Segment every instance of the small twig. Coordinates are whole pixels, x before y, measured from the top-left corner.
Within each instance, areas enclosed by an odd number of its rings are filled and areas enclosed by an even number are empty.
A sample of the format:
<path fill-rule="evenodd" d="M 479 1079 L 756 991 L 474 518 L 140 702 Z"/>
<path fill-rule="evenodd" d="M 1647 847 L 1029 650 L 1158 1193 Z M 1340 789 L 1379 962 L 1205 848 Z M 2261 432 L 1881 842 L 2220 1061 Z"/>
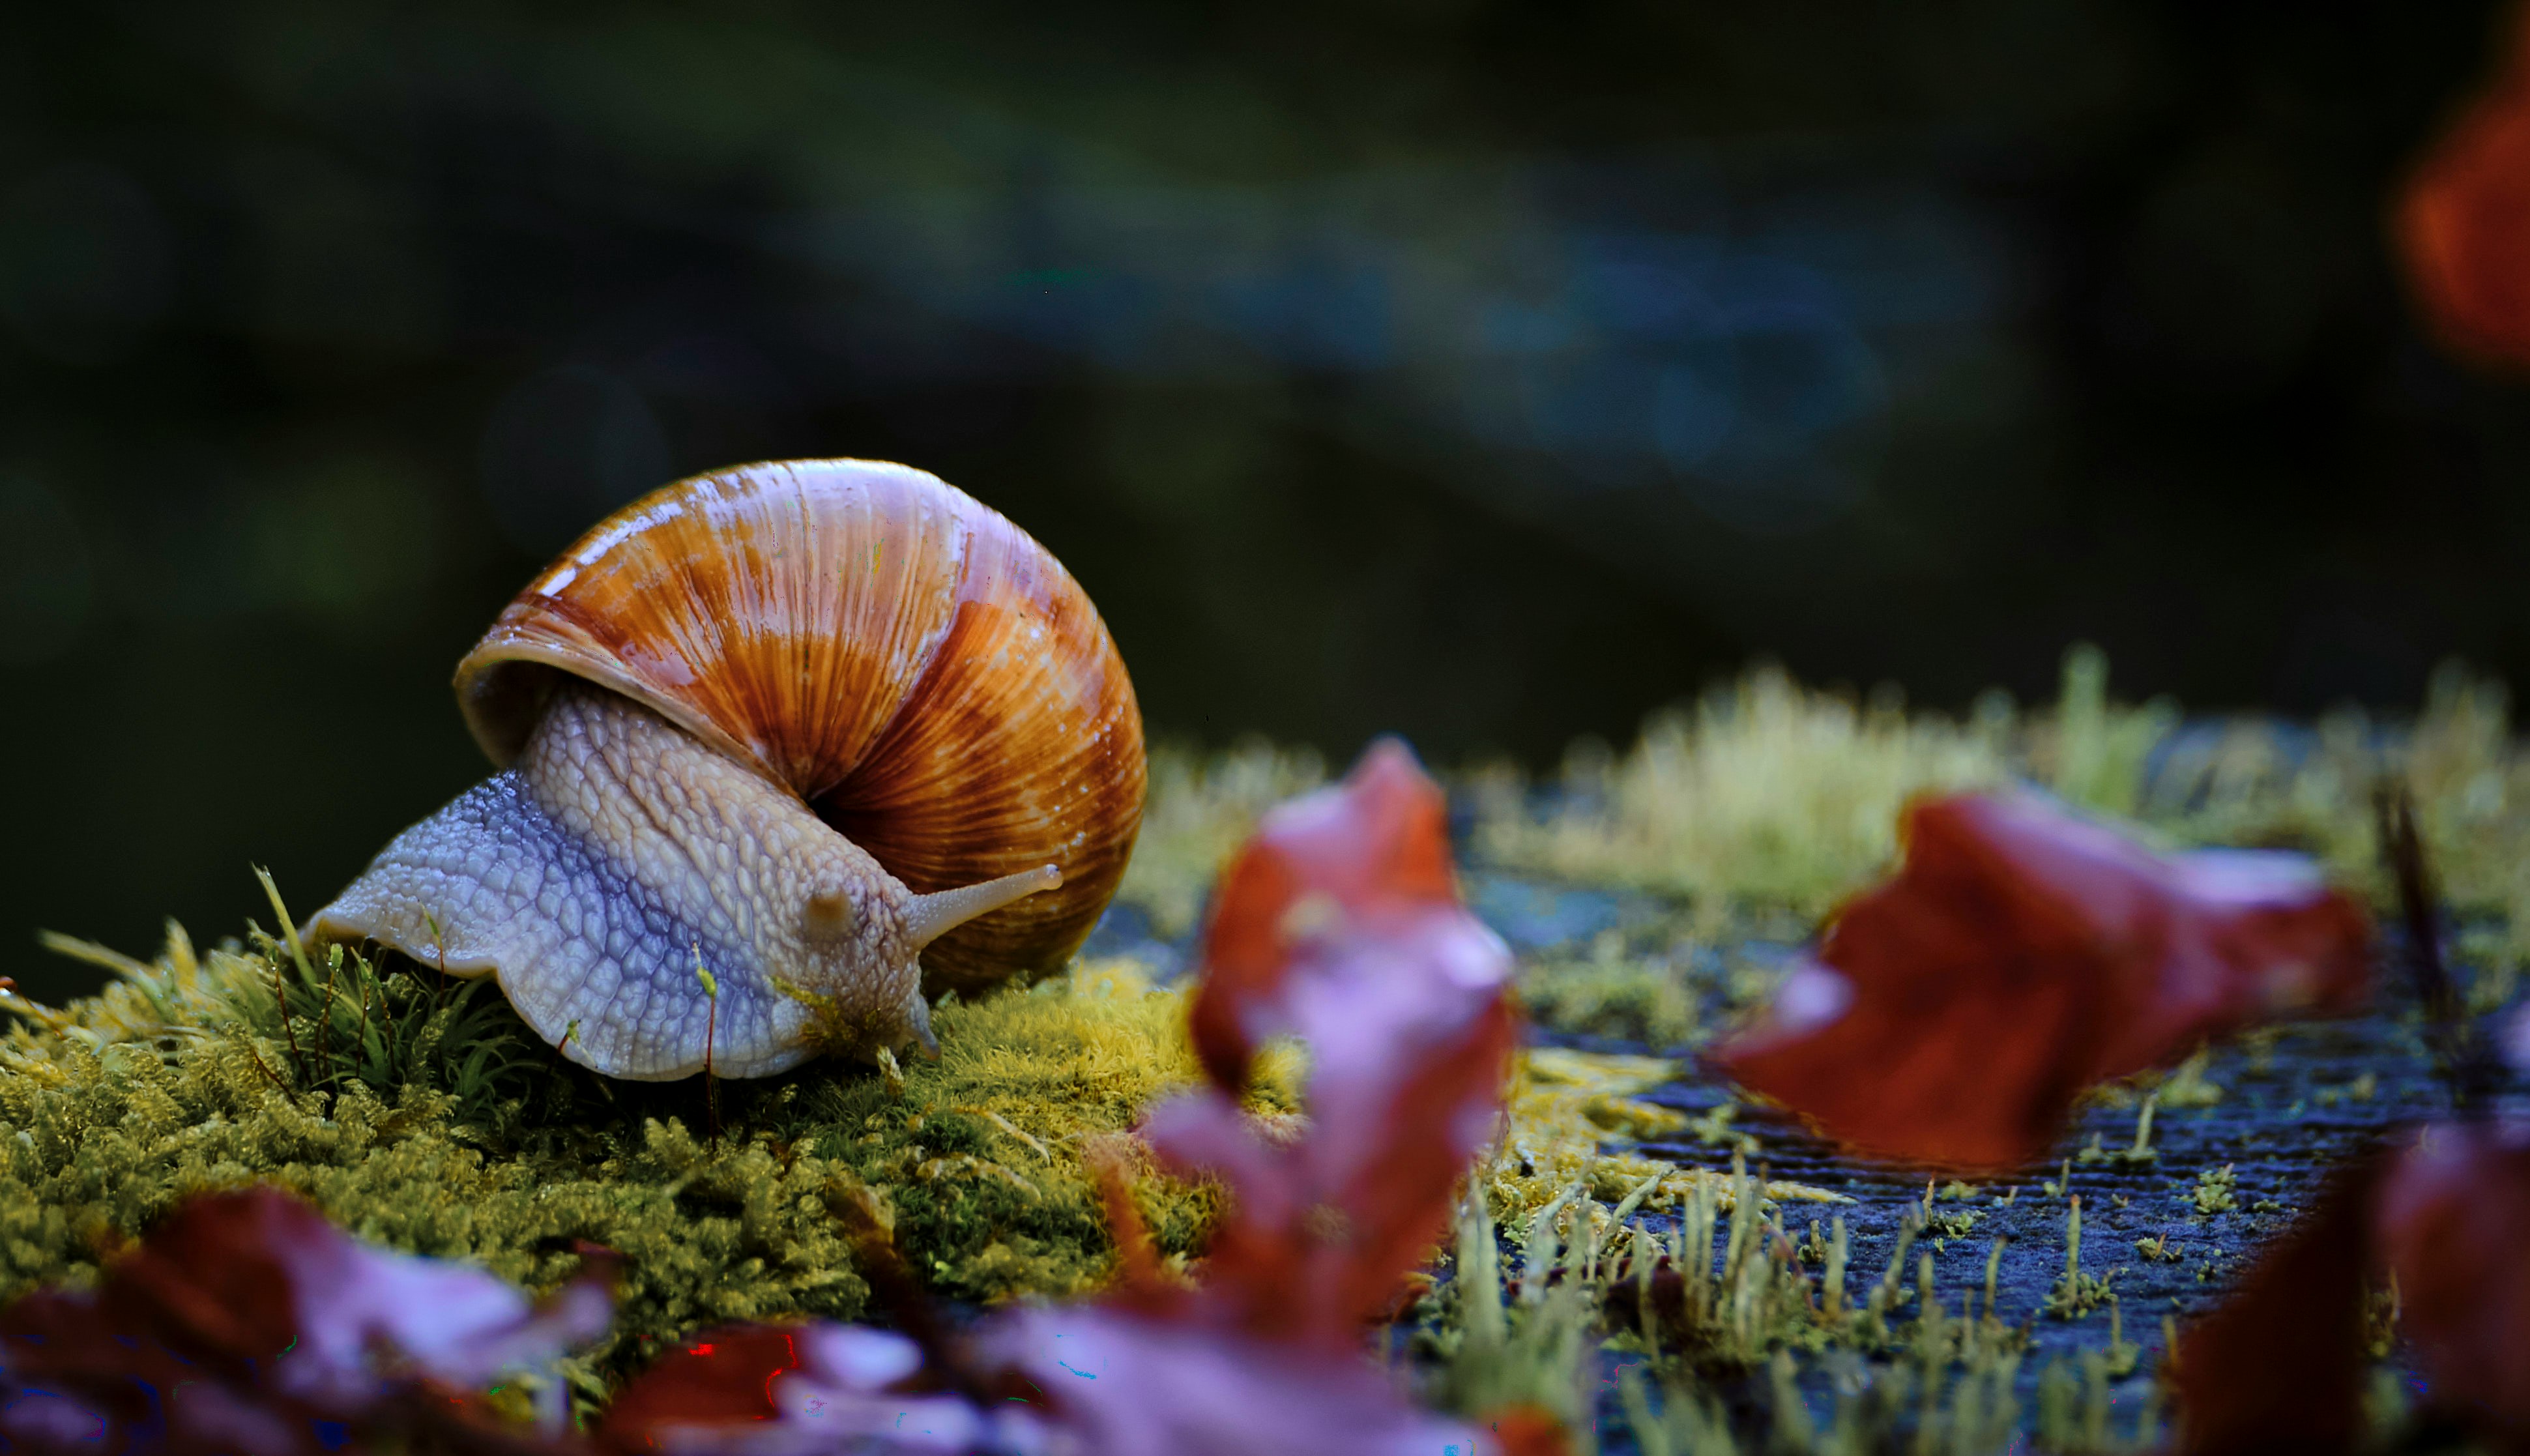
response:
<path fill-rule="evenodd" d="M 277 1003 L 294 1066 L 302 1082 L 308 1081 L 308 1073 L 304 1057 L 297 1041 L 286 981 L 279 959 L 272 960 L 272 973 Z"/>
<path fill-rule="evenodd" d="M 342 948 L 339 943 L 328 948 L 328 973 L 322 989 L 320 1018 L 317 1029 L 317 1065 L 327 1073 L 330 1081 L 333 1068 L 331 1037 L 336 982 L 342 957 Z"/>
<path fill-rule="evenodd" d="M 362 1064 L 366 1066 L 369 1051 L 367 1034 L 369 1029 L 371 992 L 375 989 L 382 998 L 383 990 L 377 981 L 373 969 L 367 968 L 355 953 L 355 963 L 369 972 L 362 981 L 358 1025 L 356 1037 Z"/>
<path fill-rule="evenodd" d="M 301 972 L 302 981 L 313 980 L 300 940 L 269 870 L 257 866 L 254 871 L 287 937 L 287 944 Z M 297 1039 L 292 1016 L 290 999 L 278 957 L 272 960 L 276 998 L 295 1068 L 302 1084 L 313 1083 L 312 1075 Z"/>
<path fill-rule="evenodd" d="M 244 1045 L 257 1068 L 295 1109 L 297 1105 L 294 1092 L 278 1076 L 263 1059 L 254 1044 L 252 1037 L 241 1030 L 238 1034 L 240 1044 Z"/>
<path fill-rule="evenodd" d="M 713 1044 L 716 1037 L 717 980 L 703 963 L 698 940 L 693 943 L 695 975 L 707 997 L 706 1054 L 703 1075 L 706 1091 L 708 1126 L 711 1146 L 716 1148 L 721 1130 L 717 1096 L 717 1087 L 713 1064 Z"/>
<path fill-rule="evenodd" d="M 374 960 L 363 959 L 362 963 L 371 981 L 376 989 L 377 1013 L 381 1023 L 384 1047 L 391 1064 L 398 1036 L 397 1022 L 392 1010 L 391 997 L 385 975 L 389 950 L 382 946 Z"/>
<path fill-rule="evenodd" d="M 2376 788 L 2380 845 L 2397 888 L 2407 950 L 2405 960 L 2410 985 L 2427 1015 L 2427 1041 L 2457 1111 L 2482 1110 L 2502 1080 L 2502 1067 L 2468 1021 L 2465 1003 L 2443 957 L 2436 918 L 2437 901 L 2427 854 L 2416 823 L 2412 796 L 2406 785 L 2384 780 Z"/>
<path fill-rule="evenodd" d="M 249 1053 L 258 1069 L 284 1096 L 296 1108 L 295 1096 L 291 1088 L 281 1080 L 278 1076 L 261 1057 L 259 1052 L 249 1045 Z"/>
<path fill-rule="evenodd" d="M 1039 1140 L 1013 1124 L 1001 1113 L 979 1105 L 958 1106 L 952 1110 L 980 1118 L 1026 1147 L 1046 1162 L 1051 1162 L 1051 1153 Z"/>

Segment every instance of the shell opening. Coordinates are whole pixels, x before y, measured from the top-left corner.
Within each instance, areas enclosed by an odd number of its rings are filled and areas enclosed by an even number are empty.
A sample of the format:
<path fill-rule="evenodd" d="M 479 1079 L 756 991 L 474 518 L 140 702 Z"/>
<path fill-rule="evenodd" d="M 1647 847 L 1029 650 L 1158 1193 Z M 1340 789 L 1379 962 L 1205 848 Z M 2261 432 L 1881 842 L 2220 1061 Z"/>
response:
<path fill-rule="evenodd" d="M 1051 864 L 980 883 L 941 892 L 913 896 L 906 914 L 907 934 L 918 949 L 959 925 L 1031 894 L 1060 887 L 1064 877 L 1059 868 Z"/>

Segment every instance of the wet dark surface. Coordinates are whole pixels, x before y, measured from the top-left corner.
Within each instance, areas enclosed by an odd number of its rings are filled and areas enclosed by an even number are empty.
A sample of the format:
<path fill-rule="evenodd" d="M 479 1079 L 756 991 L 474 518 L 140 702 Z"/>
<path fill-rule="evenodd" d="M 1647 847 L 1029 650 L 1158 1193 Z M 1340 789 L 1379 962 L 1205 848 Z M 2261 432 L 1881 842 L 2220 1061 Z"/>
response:
<path fill-rule="evenodd" d="M 2004 1321 L 2028 1333 L 2017 1381 L 2024 1428 L 2036 1412 L 2036 1385 L 2049 1364 L 2111 1346 L 2110 1307 L 2067 1320 L 2045 1312 L 2064 1267 L 2070 1198 L 2082 1201 L 2081 1270 L 2110 1283 L 2135 1355 L 2131 1374 L 2112 1385 L 2112 1428 L 2129 1433 L 2167 1344 L 2164 1316 L 2182 1325 L 2227 1294 L 2263 1245 L 2286 1231 L 2342 1160 L 2450 1107 L 2395 976 L 2385 973 L 2373 1013 L 2356 1020 L 2284 1026 L 2210 1049 L 2197 1076 L 2172 1086 L 2172 1100 L 2202 1105 L 2156 1105 L 2147 1157 L 2132 1154 L 2142 1097 L 2121 1088 L 2090 1099 L 2049 1162 L 1959 1190 L 1946 1176 L 1933 1181 L 1935 1217 L 1968 1225 L 1952 1236 L 1930 1229 L 1913 1247 L 1934 1256 L 1938 1296 L 1953 1318 L 1978 1302 L 1994 1239 L 2008 1240 L 1999 1267 L 1995 1310 Z M 1781 1217 L 1796 1239 L 1842 1215 L 1849 1234 L 1848 1294 L 1856 1300 L 1884 1271 L 1904 1221 L 1920 1215 L 1928 1188 L 1925 1171 L 1871 1163 L 1842 1153 L 1779 1109 L 1739 1103 L 1729 1127 L 1743 1138 L 1702 1139 L 1693 1134 L 1635 1145 L 1632 1150 L 1678 1163 L 1728 1171 L 1737 1146 L 1751 1170 L 1851 1197 L 1846 1205 L 1785 1203 Z M 1470 902 L 1528 961 L 1571 954 L 1575 943 L 1616 930 L 1632 950 L 1656 939 L 1675 911 L 1650 899 L 1471 875 Z M 1730 992 L 1712 974 L 1721 964 L 1778 966 L 1799 947 L 1771 938 L 1671 953 L 1702 999 L 1705 1028 L 1728 1026 Z M 1697 1075 L 1689 1057 L 1682 1077 L 1642 1096 L 1700 1118 L 1738 1098 L 1729 1084 Z M 1612 1392 L 1600 1400 L 1602 1450 L 1634 1449 Z M 1827 1372 L 1814 1362 L 1803 1371 L 1802 1392 L 1823 1426 L 1833 1408 Z M 1640 1044 L 1533 1030 L 1536 1040 L 1588 1050 L 1645 1052 Z M 2199 1182 L 2228 1169 L 2228 1199 Z M 1914 1289 L 1916 1254 L 1910 1252 L 1900 1286 Z M 1665 1234 L 1676 1220 L 1656 1214 L 1644 1220 Z M 1759 1372 L 1744 1394 L 1761 1406 Z M 1913 1318 L 1911 1303 L 1892 1319 Z"/>
<path fill-rule="evenodd" d="M 2132 1154 L 2143 1095 L 2120 1087 L 2093 1095 L 2048 1161 L 1958 1189 L 1946 1175 L 1933 1178 L 1933 1214 L 1961 1231 L 1927 1230 L 1908 1254 L 1893 1326 L 1915 1317 L 1916 1253 L 1933 1254 L 1937 1294 L 1951 1317 L 1982 1307 L 1985 1268 L 1996 1238 L 2008 1240 L 1997 1276 L 1996 1314 L 2027 1337 L 2016 1382 L 2024 1429 L 2037 1412 L 2037 1385 L 2051 1361 L 2078 1370 L 2083 1352 L 2110 1350 L 2113 1320 L 2108 1303 L 2069 1320 L 2046 1313 L 2050 1294 L 2064 1271 L 2070 1198 L 2082 1201 L 2081 1271 L 2109 1281 L 2133 1357 L 2130 1373 L 2111 1384 L 2112 1429 L 2130 1434 L 2168 1342 L 2164 1316 L 2180 1326 L 2224 1298 L 2266 1244 L 2288 1230 L 2342 1160 L 2450 1107 L 2420 1037 L 2418 1019 L 2392 965 L 2385 965 L 2373 1010 L 2361 1019 L 2281 1026 L 2210 1048 L 2194 1076 L 2173 1081 L 2155 1106 L 2147 1157 Z M 1779 1109 L 1743 1102 L 1728 1083 L 1698 1074 L 1692 1050 L 1531 1027 L 1532 1041 L 1589 1051 L 1678 1056 L 1682 1076 L 1641 1097 L 1699 1118 L 1734 1103 L 1727 1135 L 1708 1142 L 1693 1133 L 1609 1148 L 1728 1172 L 1738 1148 L 1751 1171 L 1847 1196 L 1851 1204 L 1785 1203 L 1781 1218 L 1796 1241 L 1842 1216 L 1848 1232 L 1847 1293 L 1856 1302 L 1882 1274 L 1906 1220 L 1922 1214 L 1928 1174 L 1847 1156 Z M 1528 975 L 1546 975 L 1612 944 L 1623 958 L 1667 961 L 1691 988 L 1705 1035 L 1729 1027 L 1801 948 L 1787 924 L 1713 943 L 1689 937 L 1681 906 L 1648 894 L 1564 886 L 1477 868 L 1463 878 L 1468 903 L 1512 948 Z M 1134 955 L 1172 977 L 1193 969 L 1195 940 L 1160 941 L 1138 910 L 1117 906 L 1098 925 L 1086 953 Z M 1599 1440 L 1606 1453 L 1635 1450 L 1615 1392 L 1614 1369 L 1633 1357 L 1604 1355 Z M 1800 1389 L 1823 1428 L 1833 1411 L 1830 1372 L 1814 1360 L 1804 1366 Z M 1768 1406 L 1759 1370 L 1731 1403 L 1753 1414 Z M 1639 1219 L 1666 1237 L 1676 1217 L 1652 1213 Z M 2228 1190 L 2201 1189 L 2200 1180 L 2228 1169 Z"/>
<path fill-rule="evenodd" d="M 1080 949 L 1080 956 L 1091 959 L 1129 957 L 1150 968 L 1153 980 L 1166 982 L 1192 967 L 1194 941 L 1191 935 L 1172 941 L 1159 936 L 1148 914 L 1136 906 L 1116 901 L 1108 906 Z"/>

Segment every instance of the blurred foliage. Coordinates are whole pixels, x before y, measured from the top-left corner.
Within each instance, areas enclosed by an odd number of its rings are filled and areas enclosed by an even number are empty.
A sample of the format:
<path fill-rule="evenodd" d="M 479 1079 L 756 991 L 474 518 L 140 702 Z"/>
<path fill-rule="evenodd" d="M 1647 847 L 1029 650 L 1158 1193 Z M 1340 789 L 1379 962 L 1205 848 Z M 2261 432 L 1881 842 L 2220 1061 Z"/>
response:
<path fill-rule="evenodd" d="M 1252 732 L 1346 758 L 1372 732 L 1402 730 L 1439 762 L 1486 749 L 1537 761 L 1770 651 L 1808 681 L 1903 682 L 1919 701 L 1957 709 L 1985 683 L 2043 692 L 2061 642 L 2095 637 L 2132 684 L 2209 706 L 2413 702 L 2432 660 L 2453 650 L 2529 681 L 2530 610 L 2502 587 L 2523 544 L 2521 397 L 2448 366 L 2415 339 L 2380 247 L 2379 199 L 2478 66 L 2489 7 L 2453 2 L 2349 17 L 2269 6 L 2217 12 L 2148 0 L 1973 0 L 1963 9 L 1409 5 L 1161 12 L 1145 7 L 458 7 L 230 0 L 199 6 L 19 7 L 0 22 L 0 651 L 20 701 L 0 737 L 25 823 L 0 885 L 0 937 L 47 924 L 129 945 L 166 914 L 225 918 L 250 860 L 321 888 L 482 770 L 444 692 L 449 666 L 546 552 L 607 508 L 673 475 L 749 458 L 844 453 L 909 459 L 965 485 L 1048 542 L 1105 609 L 1158 735 L 1220 746 Z"/>
<path fill-rule="evenodd" d="M 2047 786 L 2095 811 L 2133 820 L 2165 845 L 2286 848 L 2308 852 L 2387 918 L 2396 913 L 2395 891 L 2377 851 L 2377 793 L 2384 784 L 2409 787 L 2441 893 L 2456 915 L 2452 938 L 2469 1006 L 2480 1013 L 2510 1003 L 2530 955 L 2530 749 L 2513 736 L 2505 690 L 2454 663 L 2437 672 L 2424 709 L 2410 722 L 2381 722 L 2346 707 L 2310 726 L 2258 717 L 2186 720 L 2168 701 L 2124 705 L 2107 693 L 2105 658 L 2085 645 L 2066 653 L 2059 703 L 2027 712 L 1990 695 L 1967 725 L 1801 689 L 1771 669 L 1708 696 L 1694 711 L 1657 714 L 1625 756 L 1577 749 L 1561 779 L 1535 789 L 1500 766 L 1473 774 L 1463 786 L 1476 812 L 1470 849 L 1478 866 L 1550 876 L 1570 885 L 1652 891 L 1615 926 L 1522 959 L 1517 986 L 1526 1013 L 1553 1032 L 1683 1051 L 1699 1046 L 1769 997 L 1789 953 L 1840 901 L 1894 864 L 1896 812 L 1912 795 L 2017 779 Z M 2221 1090 L 2188 1086 L 2172 1095 L 2210 1101 Z"/>

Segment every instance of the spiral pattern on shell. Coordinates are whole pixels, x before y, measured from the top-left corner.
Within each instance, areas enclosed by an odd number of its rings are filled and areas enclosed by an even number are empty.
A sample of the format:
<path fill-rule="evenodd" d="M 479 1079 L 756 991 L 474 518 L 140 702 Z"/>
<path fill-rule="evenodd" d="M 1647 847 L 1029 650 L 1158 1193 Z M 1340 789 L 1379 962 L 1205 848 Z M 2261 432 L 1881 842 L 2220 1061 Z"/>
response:
<path fill-rule="evenodd" d="M 925 990 L 969 989 L 1054 971 L 1076 950 L 1120 880 L 1137 829 L 1146 778 L 1140 718 L 1128 677 L 1102 621 L 1078 585 L 1050 553 L 1005 518 L 930 474 L 892 464 L 841 460 L 756 464 L 688 478 L 650 494 L 595 527 L 522 591 L 459 666 L 455 685 L 469 728 L 492 759 L 506 767 L 524 746 L 556 670 L 629 696 L 790 790 L 915 892 L 946 890 L 1053 863 L 1065 872 L 1063 887 L 1018 901 L 950 931 L 923 953 Z"/>

